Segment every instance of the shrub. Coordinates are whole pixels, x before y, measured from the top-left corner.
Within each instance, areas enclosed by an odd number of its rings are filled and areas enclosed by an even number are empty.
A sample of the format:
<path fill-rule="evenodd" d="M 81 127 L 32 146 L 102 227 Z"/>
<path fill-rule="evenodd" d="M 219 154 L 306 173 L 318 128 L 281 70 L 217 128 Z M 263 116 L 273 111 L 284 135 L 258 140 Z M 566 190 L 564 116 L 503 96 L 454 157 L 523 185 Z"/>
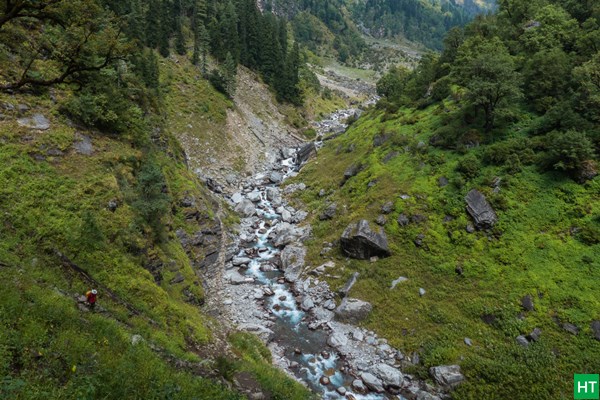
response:
<path fill-rule="evenodd" d="M 457 171 L 461 173 L 468 181 L 478 176 L 481 168 L 480 160 L 473 154 L 468 154 L 460 160 L 457 166 Z"/>
<path fill-rule="evenodd" d="M 565 132 L 560 132 L 556 131 L 551 133 L 546 136 L 547 155 L 546 160 L 547 165 L 553 169 L 572 172 L 580 169 L 585 161 L 593 159 L 595 155 L 593 145 L 585 133 L 570 130 Z"/>
<path fill-rule="evenodd" d="M 532 144 L 531 140 L 524 138 L 517 138 L 493 144 L 489 146 L 484 150 L 483 159 L 486 164 L 496 165 L 500 166 L 506 164 L 509 160 L 514 161 L 514 156 L 516 155 L 521 163 L 525 165 L 531 164 L 534 161 L 535 155 L 532 149 Z"/>

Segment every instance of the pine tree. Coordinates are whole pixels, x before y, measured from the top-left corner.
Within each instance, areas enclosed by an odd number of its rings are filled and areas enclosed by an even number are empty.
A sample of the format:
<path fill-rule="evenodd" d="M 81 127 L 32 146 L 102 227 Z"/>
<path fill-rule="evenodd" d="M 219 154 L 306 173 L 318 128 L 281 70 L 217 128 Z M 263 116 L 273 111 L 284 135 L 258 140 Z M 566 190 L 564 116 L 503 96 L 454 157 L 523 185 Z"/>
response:
<path fill-rule="evenodd" d="M 237 63 L 231 53 L 232 52 L 228 52 L 223 66 L 223 75 L 225 79 L 226 89 L 228 95 L 233 98 L 235 94 L 236 89 L 237 67 Z"/>
<path fill-rule="evenodd" d="M 148 11 L 146 15 L 146 31 L 145 29 L 146 45 L 150 48 L 154 48 L 158 47 L 160 39 L 160 33 L 161 17 L 160 19 L 161 9 L 160 4 L 158 0 L 150 0 L 149 2 Z"/>
<path fill-rule="evenodd" d="M 179 55 L 185 55 L 186 53 L 185 39 L 183 33 L 182 23 L 182 19 L 179 15 L 179 17 L 177 17 L 177 24 L 175 42 L 175 48 L 176 50 Z"/>

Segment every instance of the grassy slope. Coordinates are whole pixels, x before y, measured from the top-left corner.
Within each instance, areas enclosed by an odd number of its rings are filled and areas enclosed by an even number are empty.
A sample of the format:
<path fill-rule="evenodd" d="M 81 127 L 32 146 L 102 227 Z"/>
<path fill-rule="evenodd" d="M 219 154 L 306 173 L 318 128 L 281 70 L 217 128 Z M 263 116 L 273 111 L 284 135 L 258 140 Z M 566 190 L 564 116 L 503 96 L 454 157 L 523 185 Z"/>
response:
<path fill-rule="evenodd" d="M 306 166 L 298 178 L 310 187 L 299 199 L 317 216 L 327 205 L 317 195 L 322 188 L 329 192 L 327 199 L 337 202 L 339 215 L 331 221 L 312 220 L 314 235 L 309 244 L 309 265 L 318 266 L 324 261 L 319 255 L 323 243 L 337 240 L 347 224 L 360 218 L 374 221 L 384 203 L 391 200 L 396 205 L 385 226 L 393 256 L 373 263 L 345 259 L 335 250 L 339 279 L 328 279 L 334 287 L 340 287 L 355 270 L 362 274 L 350 295 L 372 302 L 375 307 L 365 326 L 376 331 L 405 352 L 421 351 L 423 364 L 413 371 L 426 377 L 426 367 L 449 363 L 460 363 L 468 379 L 455 393 L 456 398 L 571 398 L 573 373 L 591 373 L 600 369 L 600 343 L 592 339 L 589 322 L 600 317 L 599 285 L 600 245 L 588 246 L 569 234 L 571 227 L 597 223 L 592 217 L 600 212 L 600 179 L 581 185 L 557 174 L 541 173 L 530 166 L 512 177 L 499 167 L 485 166 L 478 177 L 463 186 L 459 183 L 440 188 L 437 181 L 443 176 L 460 183 L 455 168 L 462 154 L 427 147 L 428 139 L 441 122 L 442 109 L 435 106 L 423 111 L 402 110 L 396 118 L 382 123 L 382 112 L 373 111 L 350 128 L 347 134 L 326 144 L 316 161 Z M 490 240 L 485 233 L 467 234 L 464 228 L 470 221 L 465 211 L 464 195 L 472 188 L 479 188 L 496 206 L 500 221 L 495 232 L 503 232 L 499 238 Z M 539 326 L 543 332 L 541 341 L 525 349 L 514 343 L 517 334 L 527 334 Z M 425 215 L 428 221 L 402 228 L 395 221 L 400 213 Z M 352 163 L 364 163 L 365 169 L 340 188 L 343 173 Z M 578 336 L 571 335 L 557 326 L 555 317 L 583 328 Z M 534 297 L 535 311 L 522 314 L 520 299 L 529 293 Z M 501 193 L 494 196 L 490 183 L 496 175 L 503 178 Z M 373 147 L 373 136 L 387 133 L 391 138 L 381 147 Z M 413 241 L 420 232 L 426 235 L 424 241 L 429 250 L 416 248 Z M 391 281 L 404 275 L 410 279 L 390 291 Z M 480 317 L 490 313 L 497 318 L 493 325 L 487 325 Z M 401 153 L 386 164 L 381 159 L 392 150 Z M 468 347 L 462 342 L 465 337 L 473 339 L 474 347 Z M 454 273 L 457 266 L 463 266 L 464 277 Z M 422 286 L 428 293 L 419 298 L 418 290 Z M 368 190 L 367 183 L 376 180 L 377 184 Z M 454 217 L 452 222 L 443 222 L 446 215 Z M 411 196 L 406 201 L 399 198 L 403 193 Z"/>
<path fill-rule="evenodd" d="M 17 399 L 100 398 L 172 398 L 231 399 L 240 396 L 219 384 L 220 376 L 231 378 L 212 363 L 213 357 L 227 355 L 218 339 L 224 333 L 214 330 L 219 326 L 186 300 L 185 288 L 200 302 L 203 296 L 201 282 L 173 232 L 179 227 L 191 233 L 216 223 L 214 202 L 183 163 L 176 143 L 170 136 L 163 135 L 162 151 L 153 151 L 154 162 L 161 166 L 172 202 L 172 212 L 164 218 L 165 240 L 157 244 L 152 233 L 141 227 L 132 204 L 135 199 L 136 173 L 149 156 L 131 145 L 130 140 L 73 128 L 58 112 L 58 106 L 46 96 L 19 95 L 0 97 L 0 102 L 24 103 L 50 117 L 53 126 L 46 132 L 31 131 L 16 124 L 16 114 L 8 114 L 0 124 L 0 211 L 2 218 L 0 229 L 0 359 L 0 397 Z M 280 398 L 305 398 L 307 393 L 270 365 L 270 357 L 248 360 L 249 355 L 265 350 L 256 340 L 248 339 L 245 347 L 235 344 L 227 362 L 232 370 L 249 370 L 267 391 Z M 61 265 L 53 249 L 63 252 L 100 283 L 99 305 L 107 311 L 94 313 L 82 312 L 77 308 L 74 296 L 85 292 L 91 286 L 80 275 Z M 178 202 L 189 195 L 196 197 L 201 224 L 187 220 Z M 78 132 L 91 136 L 95 150 L 92 156 L 79 155 L 71 148 Z M 175 367 L 169 358 L 195 362 L 209 361 L 198 372 L 218 379 L 205 379 Z M 224 102 L 213 102 L 219 96 L 206 85 L 193 101 L 222 109 L 215 111 L 224 115 Z M 150 272 L 142 266 L 150 261 L 163 262 L 162 283 L 156 284 Z M 120 303 L 110 298 L 102 288 L 108 288 L 140 312 L 134 316 Z M 118 199 L 120 205 L 113 214 L 106 208 L 110 199 Z M 133 334 L 140 334 L 146 341 L 133 347 L 130 343 Z M 168 282 L 178 273 L 182 274 L 185 282 L 173 286 Z M 60 150 L 63 155 L 49 156 L 47 150 Z M 60 97 L 69 92 L 58 92 Z"/>

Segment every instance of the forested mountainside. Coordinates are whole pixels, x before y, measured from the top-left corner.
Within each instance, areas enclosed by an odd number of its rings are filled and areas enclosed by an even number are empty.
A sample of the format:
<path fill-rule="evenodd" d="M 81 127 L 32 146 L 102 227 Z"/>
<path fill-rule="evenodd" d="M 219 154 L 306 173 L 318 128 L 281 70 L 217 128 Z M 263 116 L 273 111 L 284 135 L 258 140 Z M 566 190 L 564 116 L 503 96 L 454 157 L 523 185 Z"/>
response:
<path fill-rule="evenodd" d="M 365 47 L 364 34 L 378 38 L 404 38 L 437 50 L 441 49 L 443 36 L 452 27 L 464 25 L 477 15 L 493 9 L 495 0 L 478 1 L 468 0 L 464 1 L 444 0 L 363 0 L 359 1 L 329 0 L 316 1 L 310 0 L 263 0 L 258 2 L 264 10 L 270 10 L 291 20 L 295 37 L 312 51 L 318 54 L 331 56 L 332 51 L 336 53 L 338 58 L 344 62 L 362 57 Z"/>
<path fill-rule="evenodd" d="M 415 42 L 422 43 L 433 49 L 441 49 L 443 39 L 447 31 L 456 26 L 463 26 L 477 15 L 485 13 L 493 9 L 496 0 L 480 1 L 468 0 L 464 1 L 442 0 L 366 0 L 357 2 L 352 7 L 353 18 L 367 29 L 368 33 L 376 37 L 387 37 L 402 36 Z"/>
<path fill-rule="evenodd" d="M 467 378 L 452 393 L 454 399 L 546 399 L 569 398 L 573 395 L 573 373 L 596 373 L 600 368 L 600 217 L 600 179 L 597 174 L 600 151 L 600 26 L 600 5 L 592 1 L 543 0 L 525 2 L 505 0 L 496 14 L 479 17 L 462 29 L 453 29 L 445 39 L 443 52 L 426 56 L 414 71 L 396 67 L 377 83 L 383 100 L 351 125 L 346 133 L 326 142 L 315 162 L 308 164 L 297 179 L 310 189 L 297 195 L 298 203 L 309 206 L 314 237 L 309 242 L 308 265 L 319 265 L 331 258 L 337 265 L 325 275 L 312 271 L 337 289 L 355 281 L 349 296 L 372 303 L 374 311 L 364 323 L 402 351 L 408 371 L 424 378 L 433 365 L 458 363 Z M 381 257 L 363 261 L 357 259 L 352 226 L 365 219 L 373 233 L 362 230 L 355 240 L 373 240 L 372 253 Z M 377 224 L 386 235 L 389 254 L 380 249 Z"/>

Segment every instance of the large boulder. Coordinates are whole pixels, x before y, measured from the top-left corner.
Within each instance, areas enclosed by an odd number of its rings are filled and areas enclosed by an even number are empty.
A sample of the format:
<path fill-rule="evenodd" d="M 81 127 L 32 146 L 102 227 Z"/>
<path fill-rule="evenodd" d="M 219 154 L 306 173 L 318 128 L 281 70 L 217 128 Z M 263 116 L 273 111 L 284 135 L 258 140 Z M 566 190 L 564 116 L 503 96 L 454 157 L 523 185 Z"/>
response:
<path fill-rule="evenodd" d="M 487 201 L 484 195 L 480 192 L 474 189 L 469 192 L 465 198 L 467 204 L 466 209 L 473 219 L 477 228 L 480 229 L 484 229 L 491 228 L 499 220 L 495 212 Z"/>
<path fill-rule="evenodd" d="M 284 276 L 289 282 L 293 282 L 297 280 L 301 273 L 304 267 L 304 262 L 306 255 L 306 249 L 303 247 L 292 246 L 288 246 L 283 249 L 280 255 L 281 261 L 281 267 L 284 272 Z"/>
<path fill-rule="evenodd" d="M 388 257 L 391 255 L 388 245 L 387 238 L 381 227 L 378 233 L 372 231 L 367 220 L 362 220 L 357 223 L 350 224 L 343 233 L 340 241 L 342 250 L 344 254 L 352 258 L 367 260 L 374 256 L 381 258 Z"/>
<path fill-rule="evenodd" d="M 360 376 L 361 379 L 368 388 L 373 391 L 379 393 L 383 393 L 384 389 L 382 381 L 374 375 L 370 373 L 366 372 L 363 372 Z"/>
<path fill-rule="evenodd" d="M 254 204 L 250 200 L 246 199 L 244 199 L 235 207 L 235 211 L 240 214 L 244 217 L 248 217 L 247 218 L 252 216 L 256 213 L 256 209 Z"/>
<path fill-rule="evenodd" d="M 344 298 L 340 304 L 335 311 L 335 317 L 338 321 L 351 323 L 355 324 L 366 318 L 372 310 L 372 305 L 369 303 L 358 299 L 350 298 Z"/>
<path fill-rule="evenodd" d="M 272 233 L 273 237 L 273 244 L 277 247 L 281 248 L 291 243 L 296 241 L 302 237 L 304 233 L 303 229 L 286 222 L 282 222 L 277 225 Z"/>
<path fill-rule="evenodd" d="M 404 378 L 403 374 L 397 369 L 387 364 L 381 363 L 376 365 L 375 365 L 371 372 L 380 379 L 386 387 L 391 386 L 395 388 L 401 387 L 403 382 Z"/>
<path fill-rule="evenodd" d="M 48 130 L 50 127 L 50 121 L 43 115 L 38 113 L 30 117 L 26 117 L 18 119 L 17 122 L 19 125 L 28 128 L 38 130 Z"/>
<path fill-rule="evenodd" d="M 447 366 L 443 366 L 431 367 L 429 372 L 432 377 L 439 385 L 447 387 L 451 387 L 457 385 L 462 382 L 465 378 L 460 371 L 460 366 L 456 365 L 451 365 Z"/>
<path fill-rule="evenodd" d="M 301 147 L 296 154 L 295 165 L 300 166 L 306 162 L 317 154 L 317 150 L 314 142 L 310 142 Z"/>

